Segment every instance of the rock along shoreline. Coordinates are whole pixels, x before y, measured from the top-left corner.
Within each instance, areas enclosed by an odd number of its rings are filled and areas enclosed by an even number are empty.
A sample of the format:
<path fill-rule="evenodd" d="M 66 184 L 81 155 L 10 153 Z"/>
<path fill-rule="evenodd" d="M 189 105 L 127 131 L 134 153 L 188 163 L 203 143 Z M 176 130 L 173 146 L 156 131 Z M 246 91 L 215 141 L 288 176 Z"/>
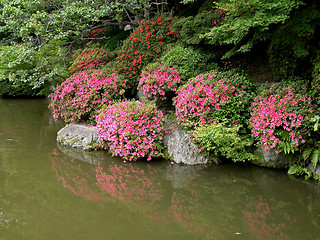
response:
<path fill-rule="evenodd" d="M 163 139 L 163 142 L 167 152 L 173 162 L 188 165 L 204 165 L 212 162 L 209 156 L 203 156 L 198 153 L 198 148 L 191 140 L 189 135 L 185 133 L 183 129 L 172 129 L 171 133 L 166 133 Z M 81 123 L 74 122 L 65 126 L 58 131 L 56 140 L 63 146 L 79 149 L 87 151 L 100 148 L 96 126 L 91 126 Z M 279 168 L 285 168 L 288 166 L 289 162 L 288 158 L 282 154 L 277 154 L 270 152 L 265 152 L 257 148 L 256 155 L 260 158 L 254 164 L 266 167 Z M 311 165 L 310 169 L 319 175 L 320 173 L 320 168 L 313 169 Z"/>

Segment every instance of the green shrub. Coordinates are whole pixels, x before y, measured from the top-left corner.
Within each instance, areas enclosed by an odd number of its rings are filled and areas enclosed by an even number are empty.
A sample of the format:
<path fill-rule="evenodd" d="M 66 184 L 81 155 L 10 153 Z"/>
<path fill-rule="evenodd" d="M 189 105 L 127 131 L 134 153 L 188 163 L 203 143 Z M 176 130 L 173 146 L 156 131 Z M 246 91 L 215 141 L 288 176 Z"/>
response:
<path fill-rule="evenodd" d="M 186 44 L 199 44 L 205 40 L 199 36 L 204 33 L 209 31 L 212 27 L 212 23 L 215 19 L 216 15 L 211 9 L 210 11 L 206 11 L 200 12 L 196 16 L 182 17 L 178 19 L 176 23 L 173 24 L 172 29 L 180 34 L 180 41 Z"/>
<path fill-rule="evenodd" d="M 224 126 L 227 125 L 223 122 L 219 123 L 206 124 L 196 128 L 192 133 L 191 133 L 195 142 L 199 147 L 200 152 L 206 155 L 212 155 L 220 159 L 225 158 L 230 159 L 235 162 L 240 161 L 253 161 L 256 157 L 252 152 L 253 140 L 249 135 L 241 136 L 240 134 L 242 126 L 240 124 L 230 127 Z"/>
<path fill-rule="evenodd" d="M 211 63 L 210 64 L 211 56 L 203 53 L 201 51 L 195 50 L 191 47 L 184 47 L 180 45 L 173 45 L 175 46 L 168 47 L 168 49 L 163 55 L 160 59 L 160 64 L 170 67 L 175 67 L 178 71 L 180 75 L 182 83 L 186 83 L 190 79 L 200 74 L 217 69 L 217 64 Z"/>
<path fill-rule="evenodd" d="M 254 92 L 254 85 L 244 76 L 233 71 L 227 72 L 218 72 L 199 75 L 191 80 L 177 90 L 177 96 L 174 100 L 178 125 L 181 124 L 189 130 L 191 135 L 203 154 L 210 155 L 220 158 L 227 158 L 236 161 L 241 161 L 252 160 L 256 157 L 249 151 L 254 143 L 248 128 L 249 108 Z"/>
<path fill-rule="evenodd" d="M 318 54 L 314 60 L 313 63 L 312 79 L 311 88 L 311 93 L 314 101 L 319 107 L 320 105 L 320 53 L 318 53 Z"/>

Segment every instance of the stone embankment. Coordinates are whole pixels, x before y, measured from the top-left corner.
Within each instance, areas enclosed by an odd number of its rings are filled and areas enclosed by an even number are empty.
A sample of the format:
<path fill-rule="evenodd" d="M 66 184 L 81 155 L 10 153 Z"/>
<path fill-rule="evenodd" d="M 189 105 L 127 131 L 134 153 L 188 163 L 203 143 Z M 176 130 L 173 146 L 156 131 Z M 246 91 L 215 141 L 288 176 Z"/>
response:
<path fill-rule="evenodd" d="M 206 157 L 199 154 L 197 146 L 191 142 L 189 135 L 185 134 L 183 130 L 176 129 L 169 133 L 164 136 L 164 144 L 167 148 L 167 152 L 174 162 L 179 163 L 190 165 L 194 165 L 205 164 L 209 163 L 209 157 Z M 84 150 L 92 150 L 99 147 L 97 131 L 96 127 L 83 124 L 76 123 L 72 123 L 67 125 L 58 131 L 57 136 L 57 140 L 61 145 L 69 147 L 76 148 Z"/>
<path fill-rule="evenodd" d="M 188 134 L 187 134 L 181 129 L 173 129 L 171 133 L 167 133 L 163 138 L 163 142 L 167 149 L 168 154 L 174 162 L 189 165 L 203 165 L 212 162 L 208 156 L 203 156 L 198 153 L 198 148 L 191 140 Z M 61 145 L 84 150 L 93 150 L 99 147 L 97 131 L 96 127 L 77 123 L 72 123 L 67 125 L 57 132 L 57 140 Z M 283 155 L 270 152 L 264 152 L 257 149 L 256 153 L 260 158 L 254 163 L 261 166 L 281 168 L 286 167 L 289 163 L 288 159 Z M 320 169 L 313 170 L 320 173 Z"/>

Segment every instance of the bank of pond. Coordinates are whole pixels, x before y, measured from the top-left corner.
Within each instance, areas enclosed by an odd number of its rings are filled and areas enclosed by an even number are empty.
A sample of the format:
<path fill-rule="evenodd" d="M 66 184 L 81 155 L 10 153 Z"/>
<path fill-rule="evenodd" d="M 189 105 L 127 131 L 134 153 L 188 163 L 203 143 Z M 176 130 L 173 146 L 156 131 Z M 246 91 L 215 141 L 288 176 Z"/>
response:
<path fill-rule="evenodd" d="M 148 161 L 141 159 L 129 162 L 119 157 L 113 157 L 104 150 L 88 151 L 70 147 L 64 147 L 56 141 L 57 132 L 64 127 L 64 121 L 54 121 L 48 108 L 47 100 L 0 99 L 0 115 L 5 117 L 0 117 L 0 178 L 2 183 L 0 189 L 0 237 L 6 239 L 99 239 L 103 238 L 114 239 L 234 239 L 317 239 L 319 234 L 320 188 L 317 182 L 287 175 L 283 170 L 264 168 L 240 162 L 232 163 L 188 165 L 157 158 Z"/>

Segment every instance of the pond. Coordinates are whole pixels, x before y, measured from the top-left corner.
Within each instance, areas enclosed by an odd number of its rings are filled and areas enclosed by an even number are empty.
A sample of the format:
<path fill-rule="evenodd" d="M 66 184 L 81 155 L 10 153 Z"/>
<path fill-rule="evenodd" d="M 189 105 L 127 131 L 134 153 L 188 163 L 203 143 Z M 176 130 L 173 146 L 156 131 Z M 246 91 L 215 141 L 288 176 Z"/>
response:
<path fill-rule="evenodd" d="M 58 146 L 55 139 L 57 131 L 63 126 L 63 122 L 54 122 L 48 109 L 48 100 L 32 100 L 0 99 L 0 239 L 68 239 L 121 239 L 219 239 L 320 239 L 320 186 L 310 181 L 305 181 L 288 176 L 284 171 L 268 169 L 245 165 L 231 164 L 216 166 L 185 166 L 163 161 L 124 163 L 121 159 L 113 158 L 101 151 L 83 152 Z"/>

